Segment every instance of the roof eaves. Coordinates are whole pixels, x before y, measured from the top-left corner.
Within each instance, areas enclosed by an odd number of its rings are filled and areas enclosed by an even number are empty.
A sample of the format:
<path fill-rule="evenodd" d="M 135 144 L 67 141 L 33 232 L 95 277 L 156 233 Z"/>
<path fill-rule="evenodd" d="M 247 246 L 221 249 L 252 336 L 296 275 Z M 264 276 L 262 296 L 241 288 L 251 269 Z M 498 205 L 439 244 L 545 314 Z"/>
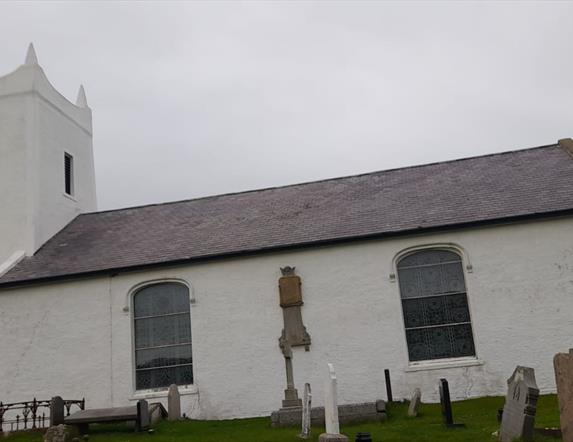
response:
<path fill-rule="evenodd" d="M 297 249 L 304 249 L 309 247 L 326 246 L 373 239 L 381 239 L 442 231 L 513 223 L 546 218 L 547 219 L 573 215 L 573 208 L 556 211 L 533 213 L 483 220 L 449 224 L 411 229 L 374 233 L 329 239 L 258 248 L 217 254 L 211 254 L 182 259 L 178 259 L 121 267 L 114 267 L 84 272 L 70 273 L 46 277 L 30 278 L 6 282 L 0 282 L 0 290 L 68 280 L 74 280 L 107 275 L 113 277 L 120 273 L 157 268 L 176 266 L 180 265 L 255 255 Z"/>

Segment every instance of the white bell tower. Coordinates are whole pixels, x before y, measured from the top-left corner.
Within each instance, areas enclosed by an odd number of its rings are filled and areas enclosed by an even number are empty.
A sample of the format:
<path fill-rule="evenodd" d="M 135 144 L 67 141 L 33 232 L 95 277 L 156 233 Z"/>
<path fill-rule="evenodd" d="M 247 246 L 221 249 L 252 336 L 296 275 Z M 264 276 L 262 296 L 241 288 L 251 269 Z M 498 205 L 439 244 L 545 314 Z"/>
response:
<path fill-rule="evenodd" d="M 51 85 L 39 64 L 32 44 L 30 44 L 24 64 L 13 72 L 0 78 L 0 275 L 6 271 L 21 258 L 33 255 L 42 245 L 80 213 L 97 210 L 92 140 L 92 114 L 87 102 L 84 89 L 80 87 L 76 103 L 72 103 L 65 98 Z"/>

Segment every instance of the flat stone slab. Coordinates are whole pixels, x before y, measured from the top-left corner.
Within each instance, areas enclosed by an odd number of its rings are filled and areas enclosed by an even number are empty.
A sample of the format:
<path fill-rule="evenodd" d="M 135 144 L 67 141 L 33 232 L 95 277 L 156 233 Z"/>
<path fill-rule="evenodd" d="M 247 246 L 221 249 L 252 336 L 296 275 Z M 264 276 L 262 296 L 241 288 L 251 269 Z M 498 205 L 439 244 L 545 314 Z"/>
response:
<path fill-rule="evenodd" d="M 385 408 L 386 402 L 381 400 L 367 403 L 339 405 L 338 410 L 339 421 L 341 425 L 366 422 L 380 422 L 386 420 L 387 417 Z M 302 419 L 302 407 L 290 407 L 281 409 L 272 413 L 271 418 L 272 426 L 277 427 L 300 426 Z M 311 424 L 314 426 L 324 426 L 325 422 L 325 416 L 324 407 L 313 407 L 311 410 Z"/>
<path fill-rule="evenodd" d="M 64 418 L 64 423 L 72 425 L 90 423 L 103 423 L 134 420 L 137 420 L 137 406 L 130 406 L 126 407 L 120 407 L 96 409 L 82 410 Z"/>
<path fill-rule="evenodd" d="M 87 434 L 89 430 L 89 425 L 95 423 L 134 422 L 136 431 L 141 431 L 149 428 L 150 420 L 149 406 L 146 400 L 139 400 L 135 406 L 119 407 L 96 409 L 82 410 L 77 412 L 72 415 L 64 418 L 64 423 L 68 425 L 75 425 L 81 434 Z"/>

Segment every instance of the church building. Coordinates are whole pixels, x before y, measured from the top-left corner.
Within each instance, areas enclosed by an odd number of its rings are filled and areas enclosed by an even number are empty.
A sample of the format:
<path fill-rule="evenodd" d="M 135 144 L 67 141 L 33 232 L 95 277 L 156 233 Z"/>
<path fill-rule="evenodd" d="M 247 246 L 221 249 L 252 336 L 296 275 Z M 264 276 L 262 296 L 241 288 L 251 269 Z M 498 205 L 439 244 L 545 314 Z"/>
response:
<path fill-rule="evenodd" d="M 564 139 L 539 147 L 293 185 L 108 211 L 97 211 L 92 138 L 92 114 L 82 87 L 74 104 L 53 89 L 30 46 L 24 65 L 0 79 L 0 402 L 14 402 L 56 396 L 85 400 L 89 408 L 130 405 L 138 400 L 165 401 L 169 384 L 178 384 L 185 414 L 192 418 L 219 419 L 270 415 L 276 409 L 297 404 L 305 382 L 312 384 L 314 405 L 321 406 L 327 362 L 336 367 L 340 405 L 386 399 L 384 369 L 390 370 L 394 399 L 408 398 L 418 386 L 425 401 L 437 401 L 439 378 L 448 379 L 453 400 L 506 393 L 506 381 L 518 364 L 534 368 L 541 393 L 555 392 L 552 356 L 573 346 L 573 139 Z"/>

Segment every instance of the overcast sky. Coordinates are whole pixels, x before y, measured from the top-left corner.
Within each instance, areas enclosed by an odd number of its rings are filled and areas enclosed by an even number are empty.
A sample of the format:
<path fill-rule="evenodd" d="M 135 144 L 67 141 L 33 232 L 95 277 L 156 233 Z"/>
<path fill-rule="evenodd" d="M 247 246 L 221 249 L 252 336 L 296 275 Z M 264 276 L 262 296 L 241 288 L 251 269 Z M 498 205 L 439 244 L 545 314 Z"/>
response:
<path fill-rule="evenodd" d="M 28 42 L 34 41 L 39 61 L 53 85 L 74 102 L 80 82 L 85 85 L 88 101 L 94 112 L 94 141 L 99 207 L 105 209 L 168 201 L 307 181 L 548 144 L 573 135 L 573 2 L 438 3 L 424 2 L 180 2 L 175 3 L 46 2 L 0 2 L 0 76 L 22 64 Z"/>

